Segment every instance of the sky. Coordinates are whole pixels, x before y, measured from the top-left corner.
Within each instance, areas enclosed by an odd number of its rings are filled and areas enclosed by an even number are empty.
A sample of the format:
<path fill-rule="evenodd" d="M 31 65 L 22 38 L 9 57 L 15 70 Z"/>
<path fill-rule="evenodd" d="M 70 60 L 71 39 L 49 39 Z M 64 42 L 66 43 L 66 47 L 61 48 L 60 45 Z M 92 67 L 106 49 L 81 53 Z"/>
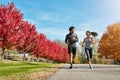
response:
<path fill-rule="evenodd" d="M 69 31 L 70 30 L 68 30 L 70 26 L 75 26 L 76 30 L 76 32 L 80 41 L 85 37 L 85 33 L 87 30 L 92 31 L 98 32 L 100 38 L 104 32 L 105 32 L 108 25 L 112 25 L 112 24 L 120 22 L 120 0 L 0 0 L 0 4 L 8 4 L 8 2 L 14 2 L 15 6 L 19 9 L 21 10 L 21 11 L 24 15 L 24 19 L 27 20 L 33 24 L 35 24 L 37 28 L 38 32 L 43 33 L 50 39 L 52 40 L 61 39 L 59 40 L 64 40 L 67 33 L 68 35 Z"/>

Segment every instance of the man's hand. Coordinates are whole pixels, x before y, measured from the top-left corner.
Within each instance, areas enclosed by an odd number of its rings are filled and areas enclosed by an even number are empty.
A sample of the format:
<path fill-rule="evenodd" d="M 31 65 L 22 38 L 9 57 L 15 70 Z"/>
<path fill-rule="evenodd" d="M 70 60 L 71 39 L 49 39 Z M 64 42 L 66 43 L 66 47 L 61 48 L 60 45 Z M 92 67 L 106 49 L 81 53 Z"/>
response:
<path fill-rule="evenodd" d="M 77 40 L 74 36 L 73 39 L 74 41 L 78 41 Z"/>
<path fill-rule="evenodd" d="M 71 43 L 67 42 L 66 45 L 69 46 L 70 44 Z"/>
<path fill-rule="evenodd" d="M 70 44 L 71 43 L 67 43 L 68 47 Z"/>

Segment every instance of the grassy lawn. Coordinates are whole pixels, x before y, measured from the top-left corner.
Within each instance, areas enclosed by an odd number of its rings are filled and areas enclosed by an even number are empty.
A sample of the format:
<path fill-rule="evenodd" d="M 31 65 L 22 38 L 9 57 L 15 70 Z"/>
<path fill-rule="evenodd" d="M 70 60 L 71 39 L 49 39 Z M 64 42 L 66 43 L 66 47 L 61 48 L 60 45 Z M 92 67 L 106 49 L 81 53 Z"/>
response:
<path fill-rule="evenodd" d="M 44 80 L 52 74 L 57 70 L 59 69 L 57 67 L 61 65 L 62 64 L 55 64 L 47 63 L 33 62 L 0 62 L 0 80 Z M 55 66 L 57 68 L 54 68 Z M 51 68 L 52 66 L 53 68 Z"/>

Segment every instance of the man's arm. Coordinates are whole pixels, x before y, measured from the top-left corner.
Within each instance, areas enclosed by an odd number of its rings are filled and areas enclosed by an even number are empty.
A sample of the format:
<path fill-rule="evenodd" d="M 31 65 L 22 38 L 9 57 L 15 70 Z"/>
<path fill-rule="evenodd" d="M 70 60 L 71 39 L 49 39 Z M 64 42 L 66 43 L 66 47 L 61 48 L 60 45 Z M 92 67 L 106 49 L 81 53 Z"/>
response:
<path fill-rule="evenodd" d="M 74 38 L 73 36 L 73 40 L 76 42 L 78 42 L 79 39 L 78 38 L 76 34 Z"/>
<path fill-rule="evenodd" d="M 67 34 L 65 38 L 65 42 L 67 45 Z"/>

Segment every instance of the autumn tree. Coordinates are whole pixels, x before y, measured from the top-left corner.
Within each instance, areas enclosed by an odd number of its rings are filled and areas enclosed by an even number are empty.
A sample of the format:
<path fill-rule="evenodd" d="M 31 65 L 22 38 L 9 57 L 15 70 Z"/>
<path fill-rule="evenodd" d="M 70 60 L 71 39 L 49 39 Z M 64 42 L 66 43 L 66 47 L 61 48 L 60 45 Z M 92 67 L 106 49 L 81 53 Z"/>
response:
<path fill-rule="evenodd" d="M 17 33 L 19 37 L 18 39 L 20 39 L 16 41 L 16 45 L 15 45 L 17 50 L 21 53 L 24 54 L 23 59 L 24 62 L 25 60 L 25 54 L 28 53 L 34 52 L 34 48 L 35 48 L 37 43 L 36 43 L 38 32 L 37 34 L 36 27 L 35 26 L 31 24 L 27 21 L 22 21 L 20 25 L 20 28 Z"/>
<path fill-rule="evenodd" d="M 107 30 L 103 35 L 99 43 L 99 47 L 98 51 L 100 54 L 101 59 L 103 57 L 105 57 L 105 59 L 120 60 L 120 23 L 115 23 L 117 24 L 109 25 L 107 28 Z"/>
<path fill-rule="evenodd" d="M 44 34 L 40 33 L 39 33 L 36 38 L 36 46 L 34 50 L 34 52 L 32 52 L 32 56 L 33 55 L 38 58 L 41 57 L 41 58 L 45 58 L 44 55 L 45 57 L 47 53 L 46 40 L 46 36 Z"/>
<path fill-rule="evenodd" d="M 67 51 L 67 48 L 65 47 L 63 47 L 57 43 L 48 39 L 47 39 L 45 35 L 40 33 L 37 38 L 37 43 L 33 53 L 32 54 L 38 58 L 41 57 L 39 58 L 43 58 L 57 62 L 68 62 L 69 60 L 69 55 Z"/>
<path fill-rule="evenodd" d="M 25 60 L 25 53 L 28 53 L 35 56 L 35 57 L 40 58 L 38 57 L 48 59 L 57 62 L 68 62 L 69 60 L 69 55 L 66 47 L 62 47 L 61 45 L 54 41 L 47 39 L 45 35 L 41 33 L 38 33 L 36 29 L 36 26 L 30 23 L 28 22 L 30 21 L 26 21 L 23 19 L 23 15 L 14 5 L 14 3 L 11 3 L 7 5 L 0 5 L 0 49 L 1 47 L 3 51 L 1 56 L 2 56 L 1 60 L 2 59 L 4 55 L 4 50 L 6 49 L 10 50 L 11 49 L 15 49 L 21 53 L 24 54 L 23 61 Z"/>
<path fill-rule="evenodd" d="M 0 47 L 1 47 L 3 51 L 1 57 L 1 61 L 4 56 L 4 50 L 7 49 L 14 48 L 14 45 L 17 40 L 18 40 L 18 36 L 16 34 L 19 28 L 19 26 L 21 22 L 23 17 L 22 13 L 19 12 L 21 11 L 17 9 L 14 5 L 14 3 L 11 3 L 7 5 L 2 5 L 1 3 L 0 8 Z"/>

